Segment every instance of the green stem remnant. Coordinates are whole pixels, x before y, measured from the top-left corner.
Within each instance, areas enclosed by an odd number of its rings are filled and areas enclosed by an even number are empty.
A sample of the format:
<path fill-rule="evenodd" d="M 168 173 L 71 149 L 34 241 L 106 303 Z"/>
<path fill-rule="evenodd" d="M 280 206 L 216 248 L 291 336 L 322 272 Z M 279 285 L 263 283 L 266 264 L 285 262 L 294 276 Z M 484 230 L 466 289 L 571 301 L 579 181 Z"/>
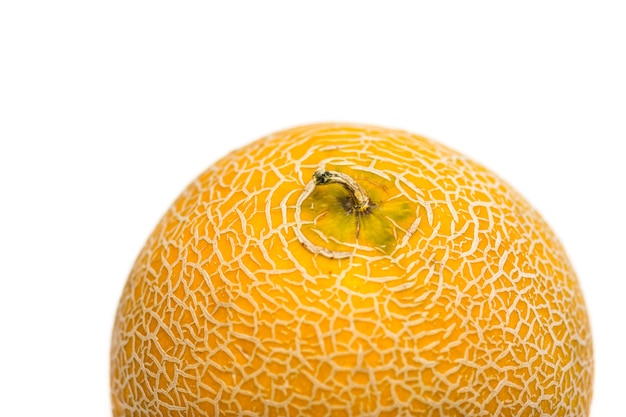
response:
<path fill-rule="evenodd" d="M 359 234 L 361 216 L 369 215 L 376 206 L 371 200 L 365 191 L 354 179 L 347 175 L 339 172 L 325 170 L 320 168 L 313 175 L 312 181 L 309 182 L 300 196 L 296 205 L 296 221 L 299 225 L 296 229 L 296 234 L 301 243 L 309 250 L 315 254 L 320 254 L 333 259 L 340 259 L 352 256 L 351 252 L 336 251 L 313 243 L 303 234 L 300 228 L 302 224 L 300 217 L 301 207 L 304 202 L 313 192 L 317 186 L 332 184 L 338 184 L 345 188 L 350 195 L 344 203 L 344 209 L 351 214 L 355 216 L 356 236 L 357 240 Z"/>
<path fill-rule="evenodd" d="M 407 245 L 412 235 L 417 231 L 423 216 L 418 216 L 419 203 L 411 199 L 399 188 L 394 185 L 393 174 L 384 172 L 377 173 L 373 170 L 368 174 L 359 175 L 358 180 L 342 172 L 331 171 L 321 167 L 316 170 L 298 198 L 294 208 L 294 230 L 297 237 L 304 247 L 314 254 L 334 259 L 342 259 L 370 252 L 377 255 L 391 255 L 396 249 Z M 381 178 L 372 179 L 372 175 L 377 175 Z M 427 209 L 425 214 L 430 219 Z"/>
<path fill-rule="evenodd" d="M 349 191 L 354 203 L 350 210 L 359 214 L 368 213 L 374 206 L 364 189 L 352 178 L 345 174 L 339 172 L 326 170 L 322 169 L 318 169 L 313 175 L 313 179 L 316 186 L 330 184 L 339 184 Z"/>

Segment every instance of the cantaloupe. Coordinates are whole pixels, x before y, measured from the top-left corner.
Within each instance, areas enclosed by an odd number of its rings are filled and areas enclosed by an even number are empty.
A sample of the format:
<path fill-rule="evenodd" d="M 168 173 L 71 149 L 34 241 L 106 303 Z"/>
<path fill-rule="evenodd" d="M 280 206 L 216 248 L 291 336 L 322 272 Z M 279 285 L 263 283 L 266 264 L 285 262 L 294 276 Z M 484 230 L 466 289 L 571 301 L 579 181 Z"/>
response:
<path fill-rule="evenodd" d="M 576 276 L 560 242 L 538 213 L 510 186 L 487 169 L 439 143 L 403 131 L 351 124 L 316 124 L 278 132 L 231 153 L 201 174 L 179 197 L 154 230 L 137 259 L 122 294 L 113 329 L 111 360 L 113 416 L 559 416 L 588 417 L 592 391 L 593 367 L 592 340 L 586 307 Z"/>

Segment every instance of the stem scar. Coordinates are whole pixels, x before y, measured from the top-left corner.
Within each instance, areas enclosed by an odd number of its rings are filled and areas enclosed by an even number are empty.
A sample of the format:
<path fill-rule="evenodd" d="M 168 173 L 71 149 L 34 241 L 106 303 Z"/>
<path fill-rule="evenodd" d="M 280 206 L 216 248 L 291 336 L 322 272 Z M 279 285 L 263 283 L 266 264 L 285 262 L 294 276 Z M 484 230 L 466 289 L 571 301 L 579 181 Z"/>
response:
<path fill-rule="evenodd" d="M 356 237 L 358 240 L 361 224 L 361 217 L 370 213 L 376 206 L 371 200 L 364 189 L 352 178 L 346 174 L 334 171 L 325 170 L 320 168 L 314 172 L 312 181 L 307 184 L 296 205 L 296 218 L 299 223 L 301 205 L 305 199 L 310 195 L 316 187 L 331 184 L 338 184 L 345 188 L 349 193 L 349 199 L 344 206 L 345 210 L 355 216 Z M 305 237 L 299 227 L 296 230 L 296 234 L 301 243 L 310 251 L 316 254 L 321 254 L 329 258 L 340 259 L 350 257 L 352 254 L 348 252 L 335 251 L 315 244 Z M 316 220 L 327 214 L 327 211 L 317 216 Z"/>

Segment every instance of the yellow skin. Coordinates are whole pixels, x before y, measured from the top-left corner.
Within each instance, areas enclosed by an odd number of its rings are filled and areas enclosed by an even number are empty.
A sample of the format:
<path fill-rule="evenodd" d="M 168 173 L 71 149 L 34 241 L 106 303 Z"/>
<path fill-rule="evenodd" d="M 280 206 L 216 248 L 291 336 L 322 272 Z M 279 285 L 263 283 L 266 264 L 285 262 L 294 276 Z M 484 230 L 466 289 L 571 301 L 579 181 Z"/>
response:
<path fill-rule="evenodd" d="M 300 127 L 274 134 L 232 153 L 200 175 L 176 201 L 153 232 L 136 261 L 122 295 L 113 332 L 111 367 L 113 415 L 123 416 L 588 416 L 592 390 L 593 365 L 591 336 L 585 304 L 574 272 L 559 242 L 541 217 L 511 188 L 488 170 L 438 143 L 404 132 L 368 126 L 326 124 Z"/>

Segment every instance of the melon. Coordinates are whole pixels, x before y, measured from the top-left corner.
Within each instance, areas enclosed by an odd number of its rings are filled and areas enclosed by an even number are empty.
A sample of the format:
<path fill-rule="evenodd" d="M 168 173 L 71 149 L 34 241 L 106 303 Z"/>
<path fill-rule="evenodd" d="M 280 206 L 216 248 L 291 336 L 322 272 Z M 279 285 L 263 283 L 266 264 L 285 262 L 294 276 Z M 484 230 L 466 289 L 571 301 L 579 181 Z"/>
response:
<path fill-rule="evenodd" d="M 488 169 L 440 143 L 404 131 L 364 125 L 330 123 L 301 126 L 269 135 L 229 154 L 202 173 L 180 194 L 153 231 L 135 262 L 120 299 L 113 330 L 110 373 L 113 416 L 432 416 L 588 416 L 592 393 L 593 349 L 587 310 L 577 277 L 560 242 L 541 216 L 514 189 Z"/>

